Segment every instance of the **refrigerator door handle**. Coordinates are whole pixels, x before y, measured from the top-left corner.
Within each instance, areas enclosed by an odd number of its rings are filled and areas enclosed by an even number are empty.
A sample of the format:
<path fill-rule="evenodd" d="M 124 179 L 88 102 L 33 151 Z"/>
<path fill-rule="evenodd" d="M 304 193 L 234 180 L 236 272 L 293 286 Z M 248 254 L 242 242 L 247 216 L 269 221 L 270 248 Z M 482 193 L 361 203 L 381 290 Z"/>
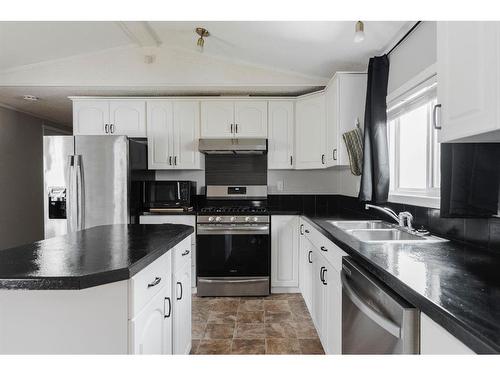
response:
<path fill-rule="evenodd" d="M 77 230 L 81 230 L 85 228 L 85 209 L 84 205 L 85 199 L 84 177 L 82 165 L 82 155 L 75 155 L 75 163 L 76 169 L 75 167 L 76 172 L 75 177 L 76 183 L 77 197 L 76 195 L 77 201 L 76 200 L 77 209 Z"/>
<path fill-rule="evenodd" d="M 67 187 L 67 229 L 68 233 L 74 231 L 75 226 L 74 223 L 74 213 L 73 213 L 76 208 L 74 198 L 75 191 L 74 178 L 74 155 L 69 155 L 67 164 L 66 173 L 67 178 L 66 178 L 68 186 Z"/>

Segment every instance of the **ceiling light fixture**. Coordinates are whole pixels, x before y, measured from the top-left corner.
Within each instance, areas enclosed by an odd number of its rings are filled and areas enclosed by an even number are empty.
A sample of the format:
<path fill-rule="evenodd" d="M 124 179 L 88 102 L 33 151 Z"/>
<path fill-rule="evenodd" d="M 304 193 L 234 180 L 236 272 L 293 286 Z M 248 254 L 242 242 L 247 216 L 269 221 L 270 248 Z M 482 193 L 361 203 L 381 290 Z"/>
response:
<path fill-rule="evenodd" d="M 354 41 L 355 43 L 359 43 L 363 41 L 365 38 L 364 29 L 364 25 L 362 21 L 357 21 L 355 27 L 355 32 Z"/>
<path fill-rule="evenodd" d="M 200 52 L 203 52 L 204 46 L 204 37 L 208 37 L 210 35 L 208 31 L 204 28 L 196 28 L 196 32 L 199 36 L 198 40 L 197 41 L 197 47 Z"/>
<path fill-rule="evenodd" d="M 36 96 L 32 95 L 24 95 L 23 98 L 24 100 L 32 102 L 36 102 L 39 101 L 40 98 Z"/>

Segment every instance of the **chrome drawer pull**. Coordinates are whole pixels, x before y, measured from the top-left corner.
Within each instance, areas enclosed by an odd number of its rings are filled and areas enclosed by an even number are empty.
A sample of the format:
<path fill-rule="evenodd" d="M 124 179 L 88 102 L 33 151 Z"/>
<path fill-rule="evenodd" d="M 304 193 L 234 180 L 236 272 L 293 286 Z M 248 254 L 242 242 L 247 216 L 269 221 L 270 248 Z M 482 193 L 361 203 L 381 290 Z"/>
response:
<path fill-rule="evenodd" d="M 190 252 L 191 251 L 187 250 L 185 251 L 180 255 L 184 256 L 188 255 Z"/>
<path fill-rule="evenodd" d="M 322 246 L 321 245 L 320 249 L 325 252 L 329 251 L 328 250 L 326 247 Z"/>
<path fill-rule="evenodd" d="M 156 277 L 154 281 L 148 284 L 148 288 L 153 287 L 157 285 L 161 282 L 161 277 Z"/>

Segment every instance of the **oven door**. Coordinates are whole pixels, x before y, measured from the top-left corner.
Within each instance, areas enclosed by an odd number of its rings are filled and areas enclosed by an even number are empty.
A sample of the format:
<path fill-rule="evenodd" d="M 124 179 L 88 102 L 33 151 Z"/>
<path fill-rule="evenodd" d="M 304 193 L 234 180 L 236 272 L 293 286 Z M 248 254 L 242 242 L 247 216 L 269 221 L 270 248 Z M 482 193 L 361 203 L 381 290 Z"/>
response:
<path fill-rule="evenodd" d="M 243 277 L 270 276 L 270 246 L 269 223 L 262 224 L 197 224 L 197 274 L 200 277 Z"/>

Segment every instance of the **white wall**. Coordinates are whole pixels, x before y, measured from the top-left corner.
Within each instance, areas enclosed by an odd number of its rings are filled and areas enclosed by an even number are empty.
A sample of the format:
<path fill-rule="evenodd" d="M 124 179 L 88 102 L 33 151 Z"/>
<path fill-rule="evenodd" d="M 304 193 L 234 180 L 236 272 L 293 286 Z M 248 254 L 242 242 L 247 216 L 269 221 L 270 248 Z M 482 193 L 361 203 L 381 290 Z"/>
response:
<path fill-rule="evenodd" d="M 0 107 L 0 249 L 11 247 L 43 239 L 43 120 L 9 109 Z"/>

